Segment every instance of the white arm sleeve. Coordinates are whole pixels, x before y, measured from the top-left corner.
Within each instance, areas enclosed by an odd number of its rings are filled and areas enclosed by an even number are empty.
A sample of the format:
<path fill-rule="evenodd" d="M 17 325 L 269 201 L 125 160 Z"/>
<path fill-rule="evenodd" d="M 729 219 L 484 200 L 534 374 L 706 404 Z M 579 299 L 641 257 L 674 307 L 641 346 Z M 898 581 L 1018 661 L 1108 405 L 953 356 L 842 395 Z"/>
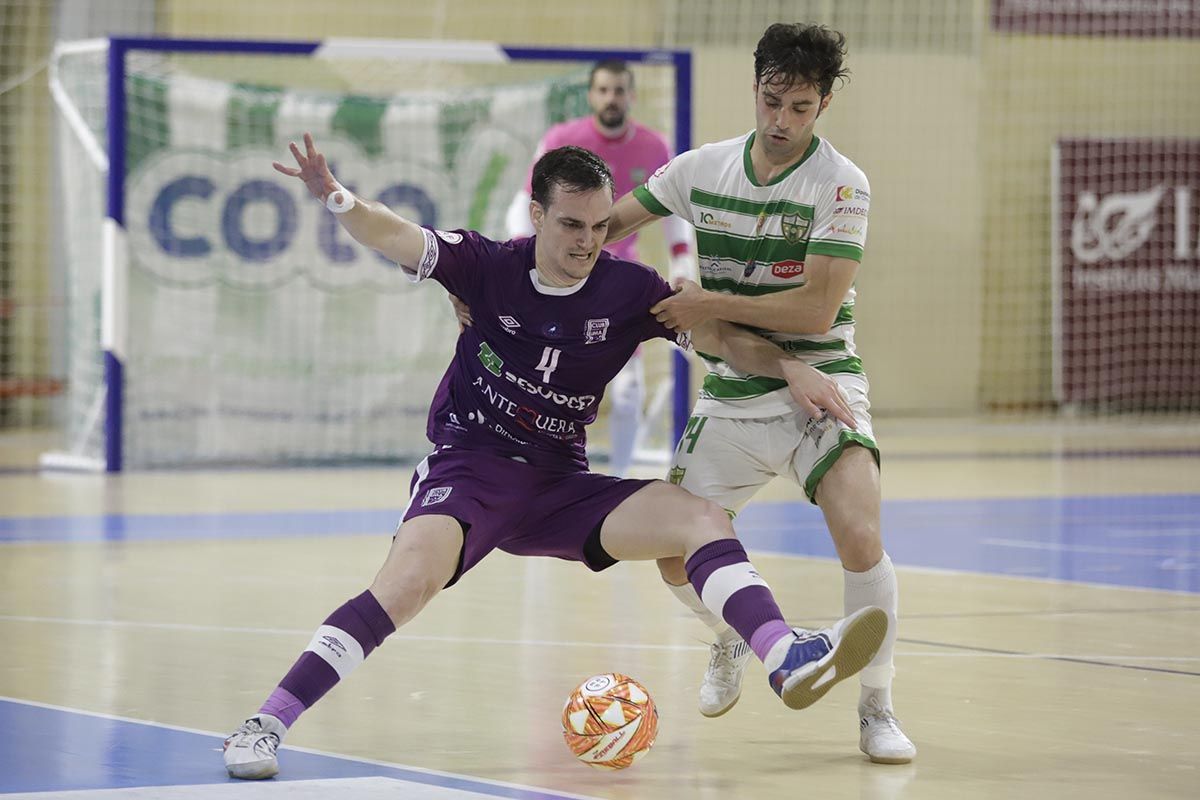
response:
<path fill-rule="evenodd" d="M 529 207 L 531 197 L 529 193 L 522 189 L 516 193 L 506 213 L 505 223 L 507 235 L 511 238 L 526 237 L 533 236 L 535 232 L 530 218 Z"/>

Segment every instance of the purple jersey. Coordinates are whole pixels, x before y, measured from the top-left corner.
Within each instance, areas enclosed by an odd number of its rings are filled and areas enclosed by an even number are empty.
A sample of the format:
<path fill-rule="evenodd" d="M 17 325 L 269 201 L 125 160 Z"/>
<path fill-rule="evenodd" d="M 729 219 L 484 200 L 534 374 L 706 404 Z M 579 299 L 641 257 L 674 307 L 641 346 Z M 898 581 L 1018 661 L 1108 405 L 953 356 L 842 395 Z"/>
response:
<path fill-rule="evenodd" d="M 471 231 L 425 231 L 424 251 L 414 281 L 431 277 L 469 305 L 474 323 L 459 336 L 454 357 L 435 393 L 426 432 L 431 442 L 521 457 L 534 466 L 572 470 L 587 469 L 585 427 L 594 420 L 606 385 L 623 367 L 643 340 L 660 337 L 675 341 L 676 334 L 655 320 L 648 310 L 672 291 L 653 269 L 602 253 L 587 280 L 568 288 L 545 287 L 537 281 L 534 259 L 535 238 L 498 243 Z"/>

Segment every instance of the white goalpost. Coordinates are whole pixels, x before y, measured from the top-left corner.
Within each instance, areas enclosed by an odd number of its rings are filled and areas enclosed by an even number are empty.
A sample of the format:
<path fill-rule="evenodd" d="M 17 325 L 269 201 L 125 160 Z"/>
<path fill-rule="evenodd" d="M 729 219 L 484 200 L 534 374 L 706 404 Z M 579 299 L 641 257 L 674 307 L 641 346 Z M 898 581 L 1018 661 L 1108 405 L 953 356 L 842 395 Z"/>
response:
<path fill-rule="evenodd" d="M 348 238 L 325 209 L 269 167 L 305 131 L 313 131 L 343 184 L 425 225 L 469 229 L 502 239 L 505 207 L 524 179 L 539 138 L 552 123 L 586 113 L 587 68 L 595 61 L 617 57 L 630 63 L 639 78 L 639 118 L 673 136 L 677 152 L 690 147 L 691 56 L 687 51 L 514 48 L 491 43 L 336 39 L 316 42 L 117 38 L 59 44 L 51 61 L 51 88 L 58 114 L 57 142 L 62 179 L 60 210 L 68 288 L 68 422 L 63 451 L 43 455 L 44 467 L 107 470 L 239 464 L 279 465 L 411 460 L 426 452 L 425 421 L 428 403 L 452 352 L 457 325 L 442 293 L 408 285 L 397 269 Z M 687 418 L 687 360 L 664 345 L 650 365 L 652 396 L 674 399 L 645 444 L 666 453 Z"/>

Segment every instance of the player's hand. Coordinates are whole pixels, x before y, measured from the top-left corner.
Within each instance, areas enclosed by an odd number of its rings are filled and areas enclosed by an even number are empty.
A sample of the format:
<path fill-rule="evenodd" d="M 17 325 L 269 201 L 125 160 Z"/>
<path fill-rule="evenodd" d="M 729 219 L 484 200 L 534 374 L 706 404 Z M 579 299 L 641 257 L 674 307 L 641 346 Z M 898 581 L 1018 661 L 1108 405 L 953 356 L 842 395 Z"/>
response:
<path fill-rule="evenodd" d="M 660 323 L 677 332 L 692 330 L 700 324 L 712 318 L 708 310 L 708 302 L 710 294 L 693 281 L 684 279 L 677 279 L 671 282 L 677 293 L 661 301 L 649 310 Z"/>
<path fill-rule="evenodd" d="M 275 170 L 287 176 L 299 178 L 306 186 L 312 195 L 324 203 L 331 193 L 342 189 L 330 171 L 324 155 L 317 150 L 311 134 L 306 132 L 303 137 L 305 151 L 303 155 L 295 142 L 289 142 L 289 148 L 299 168 L 288 167 L 279 162 L 272 162 Z"/>
<path fill-rule="evenodd" d="M 471 315 L 469 307 L 463 301 L 453 294 L 447 294 L 458 322 L 459 332 L 462 333 L 465 328 L 473 325 L 473 319 Z"/>
<path fill-rule="evenodd" d="M 784 375 L 787 381 L 791 396 L 810 417 L 819 419 L 827 414 L 831 414 L 852 429 L 857 429 L 855 418 L 840 387 L 833 378 L 798 360 L 789 358 L 784 365 Z"/>

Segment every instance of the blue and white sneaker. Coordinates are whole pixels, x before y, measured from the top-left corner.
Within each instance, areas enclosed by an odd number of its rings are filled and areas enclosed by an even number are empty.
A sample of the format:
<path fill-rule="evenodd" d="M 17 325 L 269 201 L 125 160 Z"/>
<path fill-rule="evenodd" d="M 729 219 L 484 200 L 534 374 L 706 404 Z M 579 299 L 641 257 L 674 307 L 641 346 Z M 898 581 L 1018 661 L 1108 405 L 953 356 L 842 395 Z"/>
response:
<path fill-rule="evenodd" d="M 869 664 L 883 643 L 888 630 L 888 615 L 882 608 L 868 607 L 857 611 L 828 628 L 815 631 L 795 628 L 796 637 L 786 654 L 780 667 L 769 674 L 770 685 L 789 708 L 803 709 L 817 702 L 837 683 L 852 676 Z"/>

